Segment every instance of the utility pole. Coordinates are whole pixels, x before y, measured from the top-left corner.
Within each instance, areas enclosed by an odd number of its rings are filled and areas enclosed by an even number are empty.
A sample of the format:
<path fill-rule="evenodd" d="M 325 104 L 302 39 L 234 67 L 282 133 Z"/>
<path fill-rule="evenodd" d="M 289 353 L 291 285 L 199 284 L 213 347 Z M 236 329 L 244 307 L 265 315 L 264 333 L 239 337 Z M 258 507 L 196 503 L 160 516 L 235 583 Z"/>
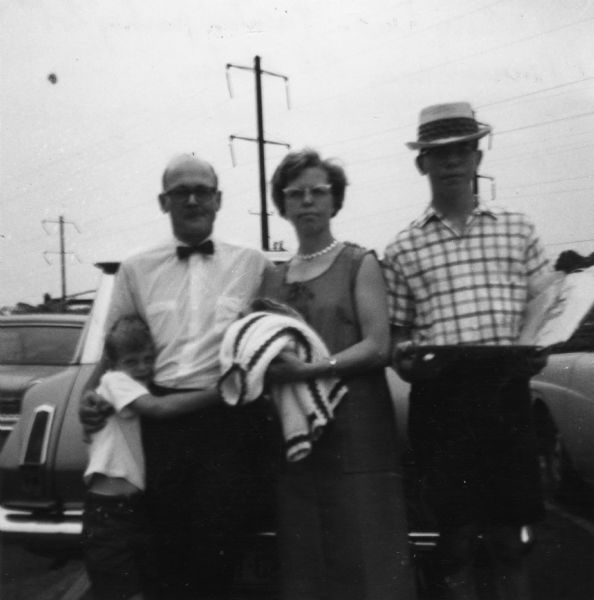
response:
<path fill-rule="evenodd" d="M 495 179 L 493 176 L 478 174 L 480 173 L 476 172 L 475 173 L 472 184 L 472 191 L 476 199 L 479 197 L 479 180 L 481 178 L 490 180 L 491 184 L 491 201 L 494 201 L 496 196 Z M 492 144 L 493 134 L 491 130 L 488 135 L 488 150 L 492 149 Z M 475 111 L 473 111 L 473 117 L 476 119 Z"/>
<path fill-rule="evenodd" d="M 284 75 L 262 70 L 260 56 L 254 56 L 254 67 L 249 67 L 230 64 L 226 64 L 226 72 L 228 88 L 231 97 L 233 96 L 230 83 L 229 72 L 230 68 L 253 71 L 255 75 L 256 108 L 257 128 L 257 138 L 252 138 L 234 135 L 229 136 L 230 147 L 233 165 L 235 165 L 232 142 L 236 139 L 257 142 L 258 148 L 259 176 L 260 197 L 261 243 L 263 250 L 269 250 L 268 216 L 267 205 L 265 162 L 265 153 L 264 146 L 266 143 L 280 145 L 290 148 L 288 143 L 271 141 L 264 138 L 263 109 L 261 76 L 264 74 L 281 78 L 285 81 L 285 86 L 287 101 L 287 107 L 290 108 L 289 104 L 288 85 L 288 78 Z"/>
<path fill-rule="evenodd" d="M 61 298 L 63 303 L 65 303 L 66 297 L 66 271 L 65 258 L 66 254 L 74 254 L 65 251 L 65 247 L 64 224 L 70 224 L 80 233 L 78 228 L 74 222 L 65 221 L 63 216 L 60 216 L 58 220 L 52 220 L 44 219 L 42 222 L 42 226 L 48 235 L 50 233 L 45 226 L 48 223 L 59 224 L 60 248 L 59 252 L 51 251 L 46 251 L 43 253 L 45 261 L 49 264 L 51 264 L 47 257 L 48 254 L 60 254 L 61 272 Z"/>
<path fill-rule="evenodd" d="M 491 181 L 491 196 L 490 200 L 494 202 L 496 195 L 495 178 L 492 176 L 475 173 L 473 184 L 473 192 L 474 196 L 478 198 L 479 194 L 479 178 L 487 179 Z"/>

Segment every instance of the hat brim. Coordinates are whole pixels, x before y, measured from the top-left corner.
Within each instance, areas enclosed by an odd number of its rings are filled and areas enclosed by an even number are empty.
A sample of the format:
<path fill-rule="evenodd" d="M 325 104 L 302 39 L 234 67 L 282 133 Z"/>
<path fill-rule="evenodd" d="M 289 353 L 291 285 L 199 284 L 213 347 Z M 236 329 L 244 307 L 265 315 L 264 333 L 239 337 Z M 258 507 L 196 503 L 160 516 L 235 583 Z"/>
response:
<path fill-rule="evenodd" d="M 458 136 L 437 139 L 425 142 L 419 141 L 407 142 L 406 145 L 409 149 L 415 150 L 422 149 L 428 149 L 461 142 L 477 140 L 485 136 L 491 132 L 491 127 L 487 125 L 479 125 L 479 130 L 475 133 Z"/>

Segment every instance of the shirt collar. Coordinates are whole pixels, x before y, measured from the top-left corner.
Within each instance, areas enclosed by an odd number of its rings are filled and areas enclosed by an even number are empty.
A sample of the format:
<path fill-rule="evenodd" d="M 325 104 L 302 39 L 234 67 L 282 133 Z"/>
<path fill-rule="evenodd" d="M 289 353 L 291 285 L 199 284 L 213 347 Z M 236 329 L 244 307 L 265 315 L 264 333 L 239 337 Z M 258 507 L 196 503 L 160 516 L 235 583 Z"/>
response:
<path fill-rule="evenodd" d="M 179 246 L 189 246 L 191 245 L 186 243 L 180 240 L 173 235 L 171 237 L 171 245 L 172 245 L 174 249 Z M 214 244 L 216 242 L 215 241 L 212 235 L 212 234 L 203 240 L 202 240 L 201 244 L 207 241 L 208 240 L 212 240 Z"/>
<path fill-rule="evenodd" d="M 431 221 L 435 219 L 440 220 L 444 219 L 443 215 L 440 213 L 430 204 L 426 208 L 420 217 L 413 221 L 413 227 L 423 228 Z M 479 198 L 478 198 L 471 214 L 472 216 L 483 215 L 487 215 L 497 220 L 497 215 L 501 214 L 502 210 L 493 206 L 488 206 Z"/>

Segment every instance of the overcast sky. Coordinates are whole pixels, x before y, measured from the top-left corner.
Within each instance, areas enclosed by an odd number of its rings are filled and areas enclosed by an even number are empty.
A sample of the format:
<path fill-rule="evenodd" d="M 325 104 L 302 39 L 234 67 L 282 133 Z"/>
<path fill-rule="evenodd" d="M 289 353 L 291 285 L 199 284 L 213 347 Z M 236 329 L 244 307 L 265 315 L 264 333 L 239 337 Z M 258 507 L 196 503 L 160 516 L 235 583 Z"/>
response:
<path fill-rule="evenodd" d="M 97 276 L 94 261 L 121 258 L 168 236 L 168 219 L 157 208 L 161 172 L 172 154 L 190 150 L 210 160 L 218 171 L 224 196 L 216 227 L 218 237 L 256 247 L 260 246 L 257 144 L 235 141 L 235 167 L 230 158 L 229 135 L 256 137 L 254 77 L 250 71 L 229 69 L 232 97 L 226 81 L 226 64 L 252 67 L 255 55 L 261 56 L 263 69 L 289 77 L 290 109 L 282 78 L 263 76 L 265 139 L 291 144 L 293 150 L 308 145 L 343 161 L 350 183 L 345 204 L 334 225 L 335 235 L 382 251 L 386 244 L 423 209 L 429 200 L 428 184 L 413 168 L 414 154 L 403 143 L 415 138 L 419 110 L 424 106 L 445 101 L 469 100 L 480 120 L 493 125 L 492 149 L 486 151 L 481 173 L 496 177 L 496 203 L 522 209 L 534 219 L 552 260 L 567 247 L 588 254 L 594 250 L 594 3 L 590 0 L 292 0 L 4 0 L 0 1 L 0 307 L 20 301 L 39 303 L 44 293 L 60 296 L 58 217 L 64 216 L 68 294 L 95 288 Z M 283 240 L 286 248 L 295 249 L 293 232 L 276 214 L 269 219 L 271 242 Z M 287 149 L 271 144 L 265 148 L 268 179 Z M 491 198 L 490 182 L 482 180 L 482 195 Z"/>

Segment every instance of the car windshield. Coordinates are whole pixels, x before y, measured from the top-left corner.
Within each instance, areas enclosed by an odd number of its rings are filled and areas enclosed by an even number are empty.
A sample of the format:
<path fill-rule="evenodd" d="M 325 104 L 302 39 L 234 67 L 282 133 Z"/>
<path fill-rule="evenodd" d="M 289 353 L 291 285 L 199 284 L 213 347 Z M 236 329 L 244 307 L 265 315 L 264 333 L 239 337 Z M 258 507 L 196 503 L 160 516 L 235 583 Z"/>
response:
<path fill-rule="evenodd" d="M 18 327 L 14 326 L 0 327 L 0 364 L 5 365 L 62 365 L 69 364 L 73 361 L 76 348 L 82 329 L 78 327 L 66 326 L 54 326 L 42 325 L 36 326 L 24 325 Z"/>

